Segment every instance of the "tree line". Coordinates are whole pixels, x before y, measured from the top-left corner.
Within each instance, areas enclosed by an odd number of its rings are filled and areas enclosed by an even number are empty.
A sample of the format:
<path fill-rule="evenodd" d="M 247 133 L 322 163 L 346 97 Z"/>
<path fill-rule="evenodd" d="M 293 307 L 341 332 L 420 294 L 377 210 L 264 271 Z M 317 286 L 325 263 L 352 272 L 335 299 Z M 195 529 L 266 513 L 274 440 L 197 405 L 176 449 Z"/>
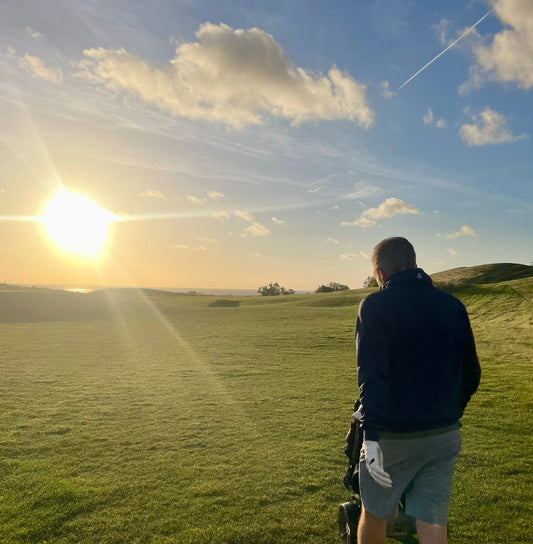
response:
<path fill-rule="evenodd" d="M 263 296 L 269 296 L 290 295 L 295 294 L 294 289 L 288 289 L 280 285 L 276 281 L 267 285 L 261 286 L 258 289 L 258 293 Z M 350 289 L 349 286 L 336 282 L 331 282 L 326 285 L 320 285 L 315 291 L 315 293 L 324 293 L 337 291 L 341 291 Z"/>

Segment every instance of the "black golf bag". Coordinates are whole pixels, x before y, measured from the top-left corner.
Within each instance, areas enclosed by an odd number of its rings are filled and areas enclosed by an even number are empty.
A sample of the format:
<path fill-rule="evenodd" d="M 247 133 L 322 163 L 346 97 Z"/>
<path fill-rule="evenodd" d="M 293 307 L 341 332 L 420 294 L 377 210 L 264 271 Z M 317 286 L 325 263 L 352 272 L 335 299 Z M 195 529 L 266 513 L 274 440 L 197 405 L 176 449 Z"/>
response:
<path fill-rule="evenodd" d="M 346 437 L 345 453 L 348 458 L 348 468 L 343 480 L 346 488 L 352 492 L 351 501 L 343 503 L 339 506 L 338 515 L 338 527 L 341 540 L 346 544 L 357 544 L 357 528 L 361 512 L 362 505 L 359 487 L 359 459 L 363 441 L 363 433 L 358 419 L 354 418 Z M 406 542 L 410 541 L 416 532 L 415 523 L 412 517 L 405 514 L 405 500 L 403 496 L 398 505 L 396 516 L 387 522 L 387 536 Z M 362 403 L 357 399 L 354 406 L 354 412 L 358 411 Z"/>

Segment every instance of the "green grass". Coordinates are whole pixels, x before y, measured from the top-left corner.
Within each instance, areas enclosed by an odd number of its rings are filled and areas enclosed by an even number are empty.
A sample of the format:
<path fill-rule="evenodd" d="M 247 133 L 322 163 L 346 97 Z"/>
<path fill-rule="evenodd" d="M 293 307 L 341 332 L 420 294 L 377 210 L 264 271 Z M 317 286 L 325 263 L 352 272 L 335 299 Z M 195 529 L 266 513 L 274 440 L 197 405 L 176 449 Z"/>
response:
<path fill-rule="evenodd" d="M 3 347 L 0 357 L 0 543 L 165 544 L 216 542 L 224 544 L 317 543 L 337 542 L 336 516 L 338 504 L 350 498 L 341 481 L 345 470 L 344 439 L 357 389 L 353 334 L 357 304 L 369 291 L 361 290 L 329 294 L 242 298 L 166 295 L 158 293 L 106 293 L 106 311 L 91 302 L 93 314 L 73 321 L 73 306 L 59 309 L 70 319 L 57 322 L 57 307 L 48 317 L 41 313 L 30 322 L 0 322 Z M 533 516 L 530 423 L 533 401 L 531 381 L 533 280 L 524 279 L 487 286 L 467 286 L 457 293 L 471 311 L 483 371 L 482 384 L 466 413 L 463 430 L 464 447 L 458 464 L 450 520 L 451 543 L 533 542 L 529 526 Z M 219 300 L 239 302 L 236 306 L 221 304 Z"/>

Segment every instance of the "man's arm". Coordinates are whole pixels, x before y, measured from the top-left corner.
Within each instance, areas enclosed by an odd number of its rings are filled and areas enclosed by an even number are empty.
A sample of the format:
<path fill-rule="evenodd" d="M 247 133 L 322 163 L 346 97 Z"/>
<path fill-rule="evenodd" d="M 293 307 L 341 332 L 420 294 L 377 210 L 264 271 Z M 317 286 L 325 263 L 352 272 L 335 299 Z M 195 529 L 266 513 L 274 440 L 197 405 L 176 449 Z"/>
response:
<path fill-rule="evenodd" d="M 462 373 L 461 396 L 461 413 L 464 411 L 471 397 L 477 389 L 480 382 L 481 370 L 476 350 L 474 337 L 466 309 L 464 309 L 464 315 L 466 331 L 466 338 L 462 355 Z"/>
<path fill-rule="evenodd" d="M 356 340 L 358 367 L 358 381 L 363 409 L 363 419 L 362 424 L 365 440 L 379 441 L 379 430 L 383 425 L 384 408 L 388 402 L 388 352 L 385 327 L 377 314 L 373 309 L 371 301 L 365 299 L 360 304 L 356 328 Z"/>

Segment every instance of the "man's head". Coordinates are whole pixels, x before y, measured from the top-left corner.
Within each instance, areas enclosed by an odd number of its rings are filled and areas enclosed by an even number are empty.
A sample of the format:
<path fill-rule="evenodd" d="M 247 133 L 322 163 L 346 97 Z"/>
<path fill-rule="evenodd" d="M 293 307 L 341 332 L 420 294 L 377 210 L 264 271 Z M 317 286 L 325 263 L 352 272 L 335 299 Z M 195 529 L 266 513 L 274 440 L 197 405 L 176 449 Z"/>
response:
<path fill-rule="evenodd" d="M 411 243 L 406 239 L 402 237 L 393 237 L 382 240 L 374 249 L 371 260 L 375 278 L 380 286 L 393 274 L 411 268 L 417 268 L 415 250 Z"/>

